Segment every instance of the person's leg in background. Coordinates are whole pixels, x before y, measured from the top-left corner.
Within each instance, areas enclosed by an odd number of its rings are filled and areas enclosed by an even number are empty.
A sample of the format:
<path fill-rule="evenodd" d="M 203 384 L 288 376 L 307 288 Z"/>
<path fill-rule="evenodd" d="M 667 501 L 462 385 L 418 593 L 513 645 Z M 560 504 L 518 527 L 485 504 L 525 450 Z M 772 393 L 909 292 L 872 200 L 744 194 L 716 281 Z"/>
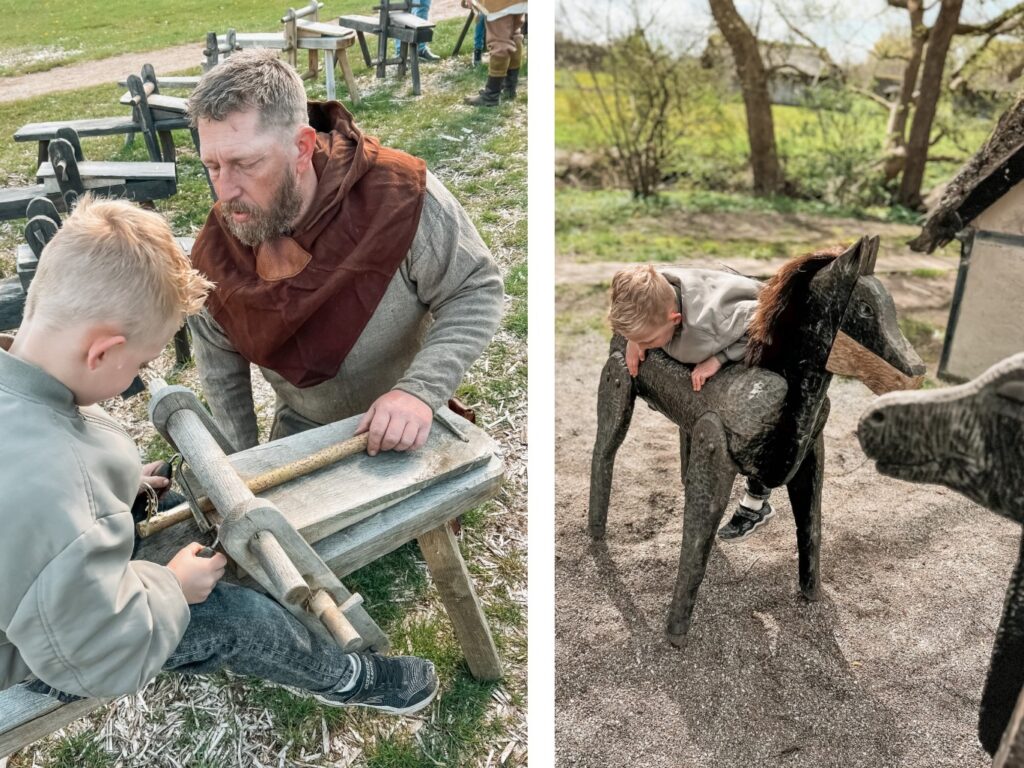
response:
<path fill-rule="evenodd" d="M 474 66 L 482 64 L 482 58 L 485 45 L 485 23 L 483 15 L 477 12 L 474 37 L 474 45 L 473 62 Z"/>
<path fill-rule="evenodd" d="M 503 83 L 503 95 L 506 100 L 514 100 L 517 95 L 517 88 L 520 66 L 521 66 L 524 47 L 524 39 L 522 30 L 525 14 L 518 14 L 510 17 L 513 21 L 512 41 L 516 47 L 510 56 L 508 68 Z"/>
<path fill-rule="evenodd" d="M 413 14 L 424 20 L 428 20 L 429 11 L 432 0 L 413 0 L 413 4 L 412 10 Z M 429 48 L 426 43 L 419 43 L 417 54 L 421 60 L 428 61 L 437 61 L 441 58 L 434 54 Z M 400 41 L 396 41 L 395 49 L 396 55 L 400 55 Z"/>
<path fill-rule="evenodd" d="M 485 20 L 487 45 L 489 55 L 488 78 L 484 88 L 475 96 L 466 98 L 465 103 L 474 106 L 498 106 L 502 89 L 512 58 L 516 51 L 514 36 L 518 28 L 517 21 L 521 24 L 522 15 L 506 15 L 494 20 Z"/>

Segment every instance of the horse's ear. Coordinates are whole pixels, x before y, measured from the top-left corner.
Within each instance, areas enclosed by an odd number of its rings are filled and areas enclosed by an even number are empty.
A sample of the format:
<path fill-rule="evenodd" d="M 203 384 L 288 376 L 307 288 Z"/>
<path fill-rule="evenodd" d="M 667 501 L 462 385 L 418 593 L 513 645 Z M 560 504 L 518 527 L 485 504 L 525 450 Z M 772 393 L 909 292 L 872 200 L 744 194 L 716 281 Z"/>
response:
<path fill-rule="evenodd" d="M 862 265 L 868 261 L 870 246 L 868 238 L 862 237 L 843 253 L 834 260 L 825 270 L 829 280 L 836 286 L 852 286 L 861 272 Z"/>
<path fill-rule="evenodd" d="M 874 274 L 876 264 L 880 239 L 877 235 L 867 239 L 867 255 L 861 258 L 860 275 L 867 276 Z"/>

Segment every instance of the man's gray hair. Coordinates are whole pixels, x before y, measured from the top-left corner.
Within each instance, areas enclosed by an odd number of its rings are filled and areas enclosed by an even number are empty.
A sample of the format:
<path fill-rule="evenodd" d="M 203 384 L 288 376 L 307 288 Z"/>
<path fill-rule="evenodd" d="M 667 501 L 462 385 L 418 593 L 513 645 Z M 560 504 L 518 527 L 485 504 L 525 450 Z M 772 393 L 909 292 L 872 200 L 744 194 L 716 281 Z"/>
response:
<path fill-rule="evenodd" d="M 251 50 L 235 53 L 203 76 L 187 101 L 191 126 L 196 127 L 200 119 L 219 121 L 226 119 L 228 115 L 254 109 L 258 111 L 262 128 L 294 129 L 308 122 L 305 91 L 302 80 L 292 67 L 278 59 L 276 52 L 263 50 Z"/>

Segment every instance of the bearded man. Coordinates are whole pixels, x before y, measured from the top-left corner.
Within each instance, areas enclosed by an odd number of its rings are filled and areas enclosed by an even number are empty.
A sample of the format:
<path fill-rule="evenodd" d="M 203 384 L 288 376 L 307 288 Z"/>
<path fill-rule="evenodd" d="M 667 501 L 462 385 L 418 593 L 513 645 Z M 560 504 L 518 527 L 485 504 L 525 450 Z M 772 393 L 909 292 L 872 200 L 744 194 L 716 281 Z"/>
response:
<path fill-rule="evenodd" d="M 498 269 L 463 208 L 418 158 L 387 148 L 357 128 L 347 110 L 337 102 L 308 102 L 298 74 L 269 51 L 247 51 L 236 54 L 204 76 L 189 99 L 189 117 L 199 133 L 202 158 L 219 198 L 192 248 L 193 264 L 217 285 L 201 314 L 189 319 L 201 382 L 214 418 L 238 451 L 258 442 L 249 363 L 258 365 L 277 396 L 271 440 L 365 412 L 357 431 L 369 431 L 368 451 L 417 449 L 427 440 L 435 410 L 444 405 L 497 328 L 503 304 L 503 287 Z"/>

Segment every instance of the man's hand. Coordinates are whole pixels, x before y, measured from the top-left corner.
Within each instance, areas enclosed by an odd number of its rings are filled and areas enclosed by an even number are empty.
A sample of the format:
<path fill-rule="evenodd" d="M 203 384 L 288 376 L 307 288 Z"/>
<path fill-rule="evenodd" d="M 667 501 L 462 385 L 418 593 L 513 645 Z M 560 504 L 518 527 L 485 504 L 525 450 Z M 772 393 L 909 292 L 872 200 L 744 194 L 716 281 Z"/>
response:
<path fill-rule="evenodd" d="M 433 413 L 430 407 L 418 398 L 400 390 L 392 390 L 378 398 L 364 415 L 356 429 L 356 435 L 369 431 L 367 453 L 372 456 L 381 451 L 393 450 L 397 451 L 416 450 L 426 442 L 432 423 Z"/>
<path fill-rule="evenodd" d="M 143 466 L 142 473 L 141 482 L 146 483 L 161 495 L 170 485 L 170 480 L 162 476 L 155 474 L 164 462 L 162 461 L 155 461 Z M 140 493 L 142 489 L 140 485 Z"/>
<path fill-rule="evenodd" d="M 227 560 L 223 554 L 217 553 L 208 558 L 196 556 L 205 547 L 197 542 L 192 542 L 178 552 L 166 566 L 177 576 L 188 605 L 204 602 L 216 584 L 224 574 Z"/>
<path fill-rule="evenodd" d="M 722 365 L 716 357 L 712 356 L 695 366 L 691 375 L 693 390 L 699 392 L 706 381 L 714 375 L 721 369 Z"/>
<path fill-rule="evenodd" d="M 626 360 L 627 368 L 632 377 L 636 377 L 638 374 L 639 363 L 645 359 L 645 351 L 640 349 L 638 345 L 631 341 L 627 341 L 626 350 Z"/>

